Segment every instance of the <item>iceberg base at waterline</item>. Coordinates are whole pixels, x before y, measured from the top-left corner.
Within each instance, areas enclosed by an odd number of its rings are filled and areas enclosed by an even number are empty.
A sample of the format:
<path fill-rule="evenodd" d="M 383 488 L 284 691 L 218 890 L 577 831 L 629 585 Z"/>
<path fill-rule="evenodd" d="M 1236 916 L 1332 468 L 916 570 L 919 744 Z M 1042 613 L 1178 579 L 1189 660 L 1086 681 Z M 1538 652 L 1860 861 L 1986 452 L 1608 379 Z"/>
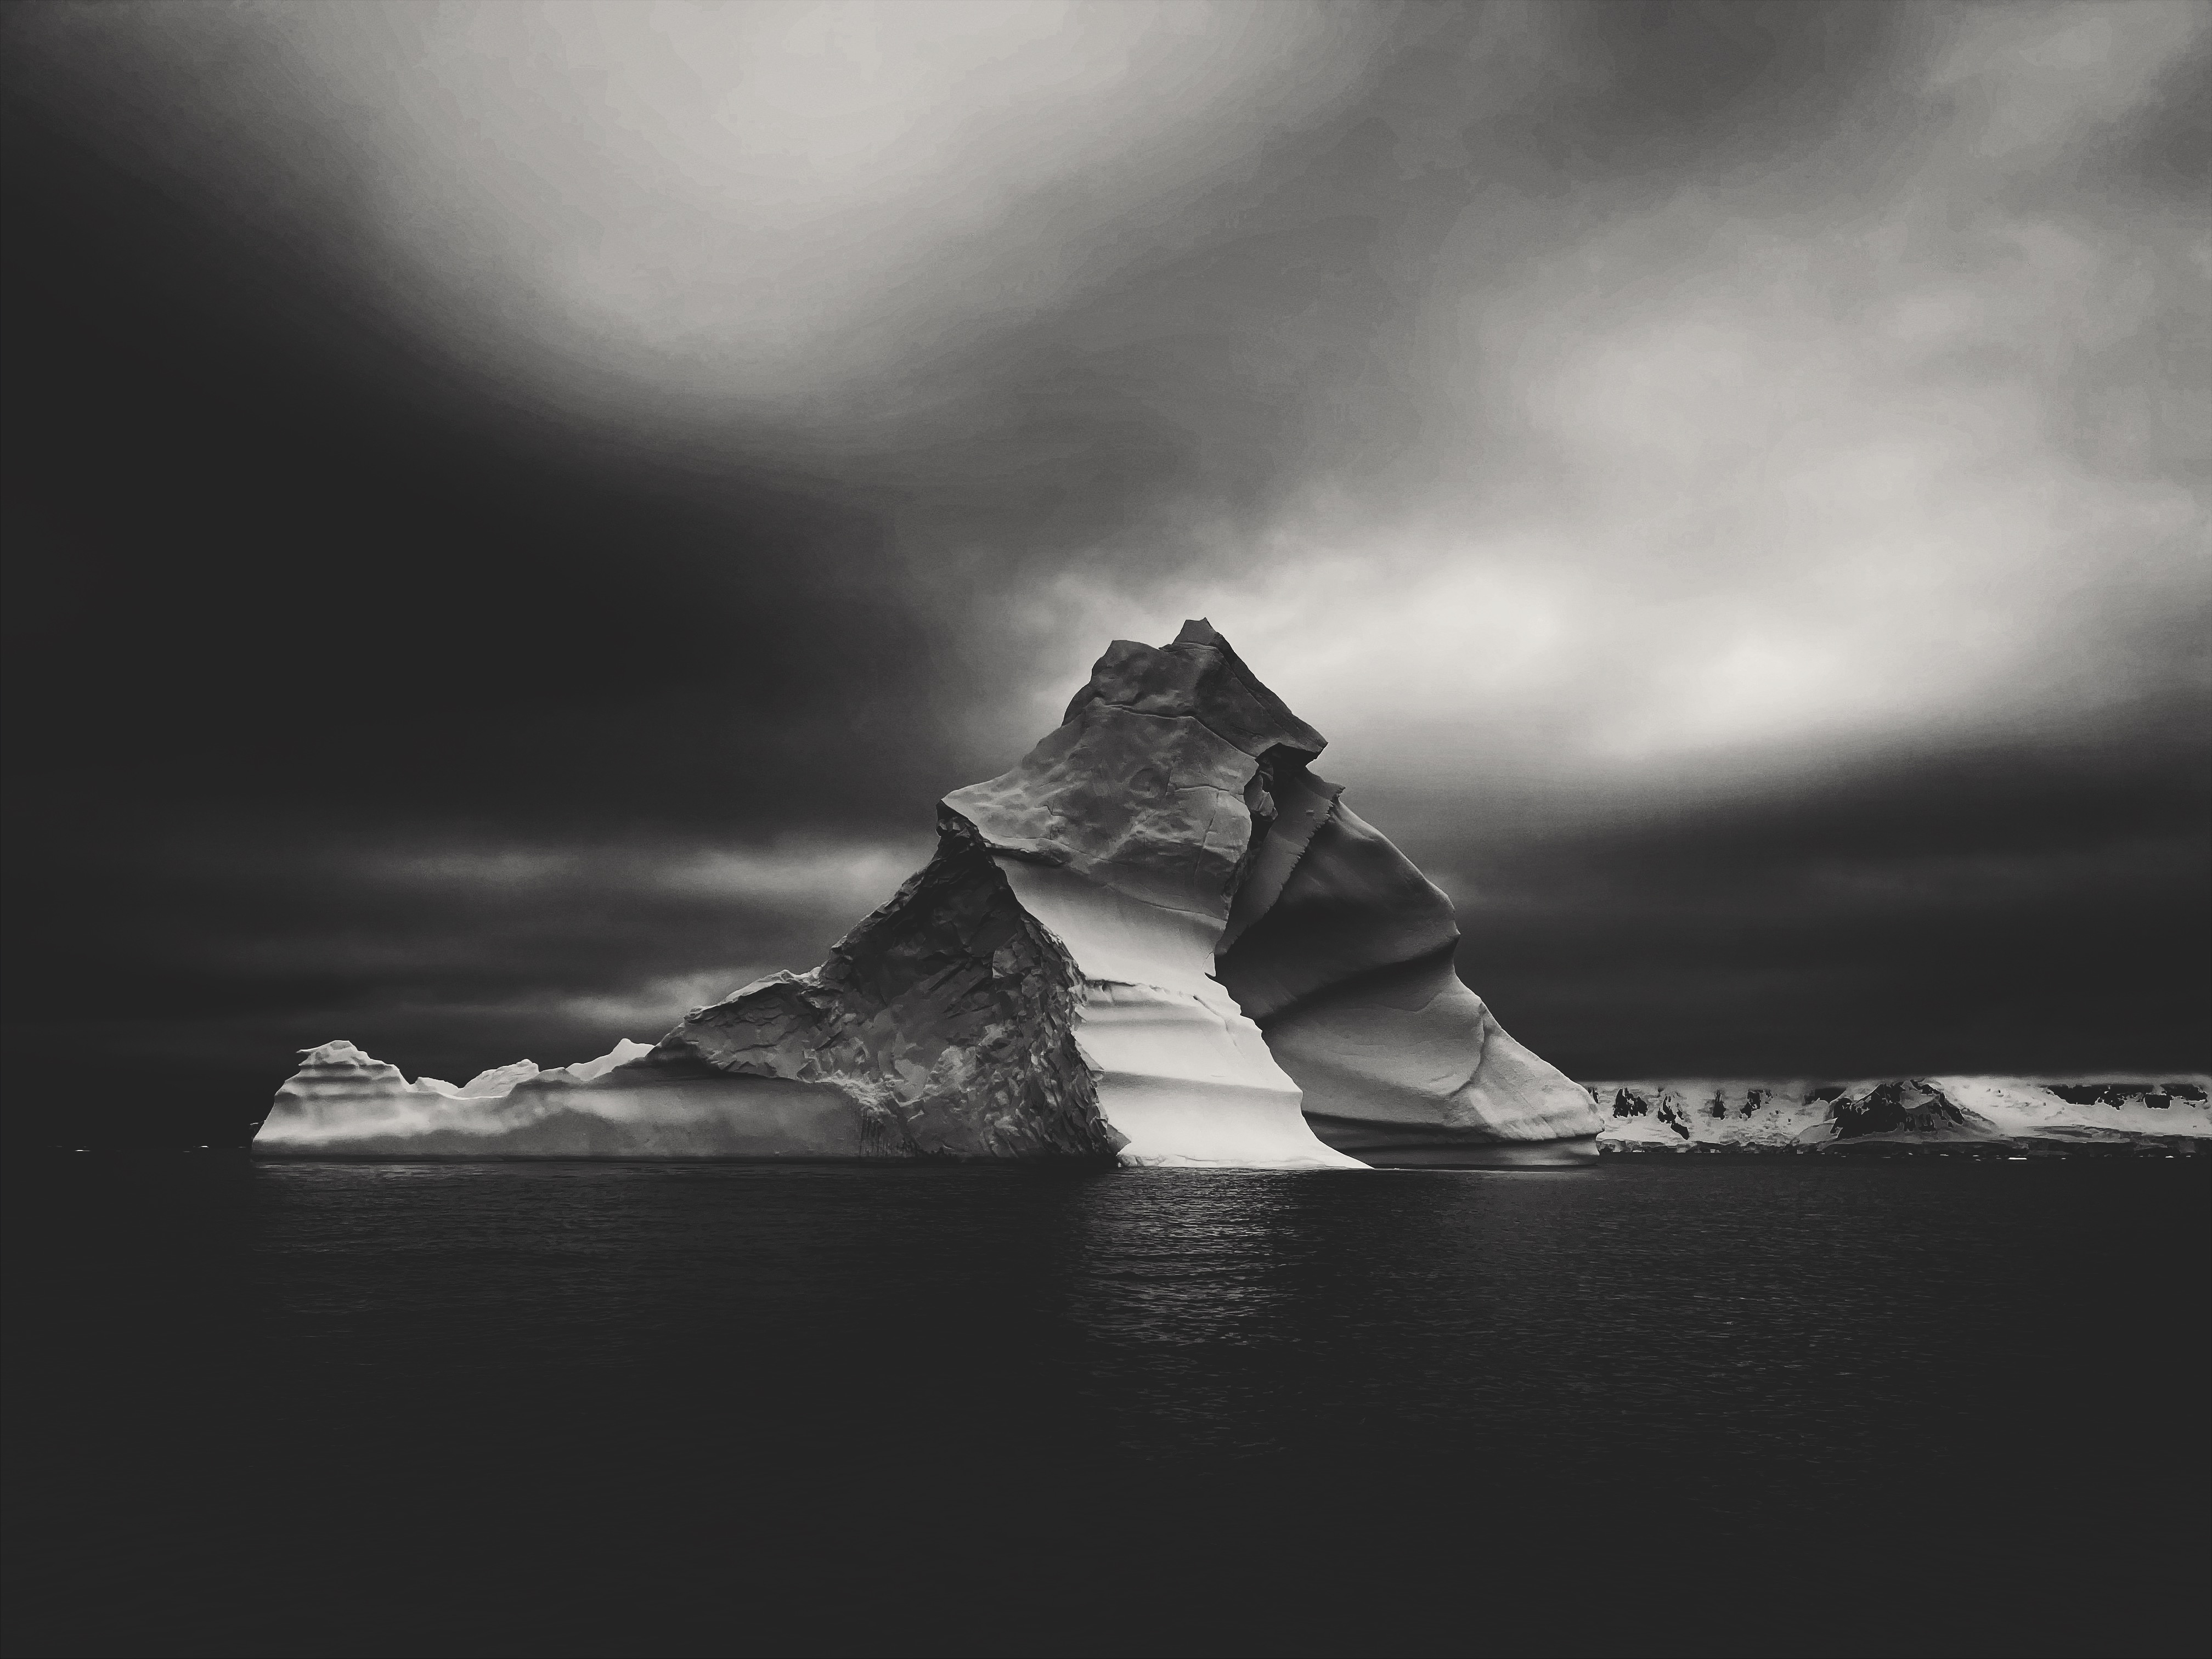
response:
<path fill-rule="evenodd" d="M 462 1088 L 428 1077 L 410 1083 L 397 1067 L 372 1058 L 344 1041 L 325 1044 L 303 1054 L 300 1069 L 282 1088 L 252 1146 L 259 1157 L 477 1158 L 593 1158 L 856 1157 L 865 1154 L 857 1118 L 848 1098 L 828 1085 L 775 1078 L 741 1076 L 653 1063 L 650 1045 L 625 1040 L 607 1056 L 582 1065 L 540 1070 L 526 1061 L 485 1073 Z"/>

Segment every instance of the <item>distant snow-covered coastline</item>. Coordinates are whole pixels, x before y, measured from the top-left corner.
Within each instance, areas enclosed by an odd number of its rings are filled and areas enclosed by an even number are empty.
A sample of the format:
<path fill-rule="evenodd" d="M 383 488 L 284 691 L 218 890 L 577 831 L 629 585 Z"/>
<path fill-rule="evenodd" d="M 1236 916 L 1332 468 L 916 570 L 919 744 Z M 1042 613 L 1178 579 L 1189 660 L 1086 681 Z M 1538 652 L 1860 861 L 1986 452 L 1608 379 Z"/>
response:
<path fill-rule="evenodd" d="M 2126 1152 L 2193 1153 L 2212 1150 L 2212 1076 L 2189 1074 L 2167 1079 L 2054 1080 L 1997 1076 L 1948 1076 L 1859 1080 L 1648 1079 L 1589 1083 L 1602 1124 L 1596 1144 L 1601 1153 L 1917 1152 Z"/>

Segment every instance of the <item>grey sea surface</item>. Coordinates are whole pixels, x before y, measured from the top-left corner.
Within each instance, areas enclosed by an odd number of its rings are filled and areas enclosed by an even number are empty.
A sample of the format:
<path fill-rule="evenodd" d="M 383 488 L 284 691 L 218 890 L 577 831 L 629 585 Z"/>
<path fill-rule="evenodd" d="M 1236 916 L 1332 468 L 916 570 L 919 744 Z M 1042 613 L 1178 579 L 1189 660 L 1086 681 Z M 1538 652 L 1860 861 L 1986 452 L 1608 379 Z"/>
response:
<path fill-rule="evenodd" d="M 1577 1170 L 1294 1173 L 707 1164 L 260 1164 L 215 1155 L 20 1159 L 9 1172 L 9 1651 L 27 1654 L 2127 1654 L 2201 1652 L 2205 1637 L 2209 1173 L 2196 1163 L 1607 1161 Z"/>

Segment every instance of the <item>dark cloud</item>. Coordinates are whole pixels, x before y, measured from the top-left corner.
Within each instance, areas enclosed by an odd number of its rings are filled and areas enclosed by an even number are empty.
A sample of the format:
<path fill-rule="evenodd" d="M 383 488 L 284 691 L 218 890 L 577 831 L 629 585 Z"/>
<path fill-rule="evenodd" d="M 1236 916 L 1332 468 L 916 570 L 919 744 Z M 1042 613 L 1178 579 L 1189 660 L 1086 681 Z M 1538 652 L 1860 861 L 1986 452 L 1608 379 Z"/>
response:
<path fill-rule="evenodd" d="M 1582 1073 L 2202 1065 L 2203 568 L 2207 245 L 2196 199 L 2210 33 L 2186 6 L 1928 8 L 1783 6 L 836 8 L 17 7 L 8 20 L 5 456 L 12 1054 L 35 1099 L 237 1116 L 307 1043 L 345 1034 L 416 1071 L 580 1058 L 766 967 L 807 964 L 926 848 L 931 800 L 1011 762 L 1115 634 L 1158 640 L 1202 612 L 1335 744 L 1323 767 L 1461 898 L 1468 976 L 1532 1045 Z"/>
<path fill-rule="evenodd" d="M 1990 1072 L 2187 1069 L 2203 1066 L 2203 1011 L 2212 997 L 2204 942 L 2212 930 L 2212 783 L 2197 756 L 2149 748 L 2070 755 L 2037 750 L 1924 754 L 1850 772 L 1784 797 L 1707 803 L 1525 840 L 1457 847 L 1439 836 L 1434 854 L 1461 904 L 1463 975 L 1491 995 L 1516 1033 L 1586 1079 L 1678 1073 L 1819 1076 L 1967 1070 Z"/>
<path fill-rule="evenodd" d="M 518 421 L 443 383 L 348 313 L 313 269 L 262 266 L 179 203 L 118 174 L 25 116 L 10 133 L 9 532 L 21 577 L 10 617 L 12 743 L 27 774 L 90 789 L 102 811 L 123 750 L 132 789 L 332 809 L 592 817 L 662 810 L 771 823 L 798 768 L 806 804 L 837 804 L 836 780 L 818 765 L 832 734 L 861 774 L 898 770 L 911 738 L 906 713 L 931 684 L 931 659 L 876 516 L 749 476 L 742 459 L 702 482 Z M 745 745 L 751 790 L 732 790 L 724 744 Z M 683 763 L 703 743 L 710 765 Z"/>

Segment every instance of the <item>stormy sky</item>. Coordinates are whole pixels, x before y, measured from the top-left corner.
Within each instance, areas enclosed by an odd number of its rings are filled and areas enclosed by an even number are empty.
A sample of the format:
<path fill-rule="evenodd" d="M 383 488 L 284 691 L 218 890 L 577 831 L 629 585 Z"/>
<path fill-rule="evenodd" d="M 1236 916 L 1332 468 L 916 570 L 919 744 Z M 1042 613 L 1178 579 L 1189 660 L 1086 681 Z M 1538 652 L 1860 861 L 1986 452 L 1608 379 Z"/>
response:
<path fill-rule="evenodd" d="M 1516 1035 L 1577 1076 L 2154 1071 L 2207 1064 L 2207 489 L 2212 388 L 2212 10 L 2193 4 L 1813 5 L 1135 3 L 131 3 L 14 6 L 4 19 L 9 1069 L 15 1112 L 258 1113 L 298 1047 L 347 1036 L 415 1074 L 585 1059 L 774 967 L 804 967 L 928 854 L 933 798 L 1012 764 L 1117 635 L 1158 642 L 1203 614 L 1332 745 L 1321 769 L 1455 896 L 1464 973 Z"/>

